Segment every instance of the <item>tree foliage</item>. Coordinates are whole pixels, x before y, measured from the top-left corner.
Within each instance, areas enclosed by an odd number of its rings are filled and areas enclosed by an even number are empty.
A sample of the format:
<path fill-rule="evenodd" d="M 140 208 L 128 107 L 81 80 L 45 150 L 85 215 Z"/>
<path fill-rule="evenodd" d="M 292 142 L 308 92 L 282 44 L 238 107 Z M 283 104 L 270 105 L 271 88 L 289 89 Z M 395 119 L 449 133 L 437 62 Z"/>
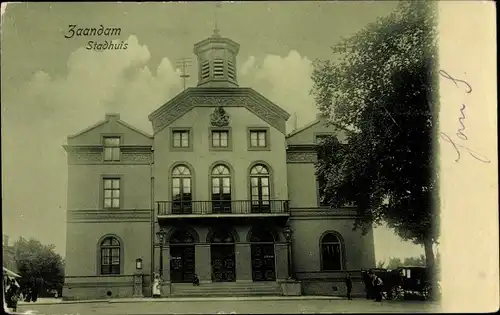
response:
<path fill-rule="evenodd" d="M 360 228 L 366 231 L 366 227 L 385 221 L 402 238 L 424 246 L 428 264 L 433 265 L 432 245 L 438 241 L 439 233 L 437 215 L 433 206 L 437 204 L 437 170 L 433 162 L 433 128 L 437 127 L 433 116 L 436 109 L 433 105 L 435 84 L 436 34 L 433 3 L 422 1 L 405 1 L 391 14 L 376 21 L 350 38 L 344 39 L 333 48 L 333 53 L 338 55 L 338 61 L 316 61 L 312 78 L 314 83 L 312 93 L 320 110 L 327 118 L 327 122 L 346 131 L 347 145 L 340 144 L 336 139 L 329 139 L 318 146 L 317 176 L 325 182 L 322 193 L 324 200 L 334 207 L 355 202 L 358 213 L 354 228 Z"/>
<path fill-rule="evenodd" d="M 21 283 L 26 284 L 33 283 L 37 279 L 42 279 L 44 289 L 61 289 L 64 282 L 64 262 L 61 256 L 55 252 L 55 245 L 43 245 L 37 240 L 33 239 L 27 240 L 22 237 L 14 243 L 15 258 L 18 270 L 21 277 Z"/>

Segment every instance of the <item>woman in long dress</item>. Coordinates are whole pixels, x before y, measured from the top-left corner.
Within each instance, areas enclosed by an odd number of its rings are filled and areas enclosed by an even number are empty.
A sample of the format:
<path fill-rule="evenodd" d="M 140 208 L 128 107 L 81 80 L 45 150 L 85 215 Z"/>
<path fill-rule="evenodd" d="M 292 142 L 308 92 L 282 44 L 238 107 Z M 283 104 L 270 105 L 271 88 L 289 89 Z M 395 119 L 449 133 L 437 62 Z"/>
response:
<path fill-rule="evenodd" d="M 155 274 L 154 277 L 152 290 L 153 294 L 153 297 L 160 297 L 161 295 L 161 280 L 159 274 Z"/>

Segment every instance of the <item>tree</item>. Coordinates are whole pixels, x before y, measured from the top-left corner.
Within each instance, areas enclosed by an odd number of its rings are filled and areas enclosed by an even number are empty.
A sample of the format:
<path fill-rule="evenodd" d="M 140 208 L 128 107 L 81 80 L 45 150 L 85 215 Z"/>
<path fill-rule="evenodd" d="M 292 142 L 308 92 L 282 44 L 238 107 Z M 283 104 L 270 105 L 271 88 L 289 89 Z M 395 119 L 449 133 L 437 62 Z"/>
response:
<path fill-rule="evenodd" d="M 424 267 L 426 264 L 426 260 L 424 255 L 420 255 L 419 257 L 407 257 L 403 259 L 402 259 L 398 257 L 391 257 L 387 263 L 381 261 L 377 264 L 377 268 L 383 268 L 391 270 L 393 270 L 399 267 L 406 267 L 404 266 L 413 267 Z"/>
<path fill-rule="evenodd" d="M 344 39 L 333 48 L 333 53 L 338 55 L 338 61 L 316 61 L 312 77 L 314 83 L 312 93 L 319 109 L 325 116 L 329 124 L 345 131 L 348 144 L 340 144 L 336 139 L 331 138 L 317 146 L 318 160 L 316 164 L 318 177 L 323 183 L 321 194 L 324 201 L 335 207 L 354 202 L 358 213 L 354 228 L 361 228 L 365 233 L 367 227 L 385 222 L 402 238 L 424 246 L 427 266 L 434 268 L 433 244 L 438 243 L 439 233 L 437 213 L 433 207 L 438 204 L 437 165 L 433 164 L 433 147 L 435 143 L 432 130 L 437 127 L 437 120 L 433 119 L 436 109 L 433 105 L 434 87 L 437 72 L 434 68 L 437 50 L 435 20 L 432 2 L 420 1 L 403 1 L 393 13 L 376 21 L 350 38 Z"/>
<path fill-rule="evenodd" d="M 61 256 L 55 252 L 55 245 L 43 245 L 37 240 L 33 239 L 27 240 L 21 237 L 19 240 L 14 243 L 15 258 L 18 270 L 21 277 L 21 283 L 24 284 L 30 283 L 37 279 L 42 279 L 44 288 L 61 290 L 64 282 L 64 262 Z"/>

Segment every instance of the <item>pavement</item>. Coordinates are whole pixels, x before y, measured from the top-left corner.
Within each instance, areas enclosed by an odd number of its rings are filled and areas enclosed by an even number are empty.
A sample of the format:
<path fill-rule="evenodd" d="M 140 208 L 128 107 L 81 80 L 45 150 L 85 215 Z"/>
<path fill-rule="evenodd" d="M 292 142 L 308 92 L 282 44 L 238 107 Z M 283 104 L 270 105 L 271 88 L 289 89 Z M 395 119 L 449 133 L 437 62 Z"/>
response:
<path fill-rule="evenodd" d="M 438 302 L 414 301 L 388 301 L 376 302 L 362 298 L 350 300 L 338 297 L 308 296 L 301 296 L 297 297 L 234 297 L 200 298 L 168 298 L 153 299 L 149 298 L 137 299 L 116 299 L 96 301 L 63 301 L 56 299 L 41 299 L 35 303 L 18 303 L 18 314 L 54 315 L 121 314 L 133 315 L 160 314 L 295 314 L 299 313 L 308 314 L 355 313 L 420 313 L 439 312 L 440 308 Z"/>

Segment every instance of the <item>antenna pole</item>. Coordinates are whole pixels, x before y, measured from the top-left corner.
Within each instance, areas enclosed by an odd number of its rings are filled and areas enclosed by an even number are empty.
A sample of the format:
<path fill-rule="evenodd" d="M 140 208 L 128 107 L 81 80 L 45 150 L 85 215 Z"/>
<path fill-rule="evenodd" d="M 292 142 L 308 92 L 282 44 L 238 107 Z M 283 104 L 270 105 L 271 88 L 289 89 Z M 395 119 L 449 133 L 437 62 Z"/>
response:
<path fill-rule="evenodd" d="M 182 78 L 183 82 L 183 90 L 187 89 L 186 88 L 186 80 L 191 76 L 187 73 L 187 69 L 190 65 L 191 67 L 191 59 L 189 58 L 182 58 L 178 60 L 177 61 L 177 66 L 181 68 L 182 72 L 180 76 Z"/>

